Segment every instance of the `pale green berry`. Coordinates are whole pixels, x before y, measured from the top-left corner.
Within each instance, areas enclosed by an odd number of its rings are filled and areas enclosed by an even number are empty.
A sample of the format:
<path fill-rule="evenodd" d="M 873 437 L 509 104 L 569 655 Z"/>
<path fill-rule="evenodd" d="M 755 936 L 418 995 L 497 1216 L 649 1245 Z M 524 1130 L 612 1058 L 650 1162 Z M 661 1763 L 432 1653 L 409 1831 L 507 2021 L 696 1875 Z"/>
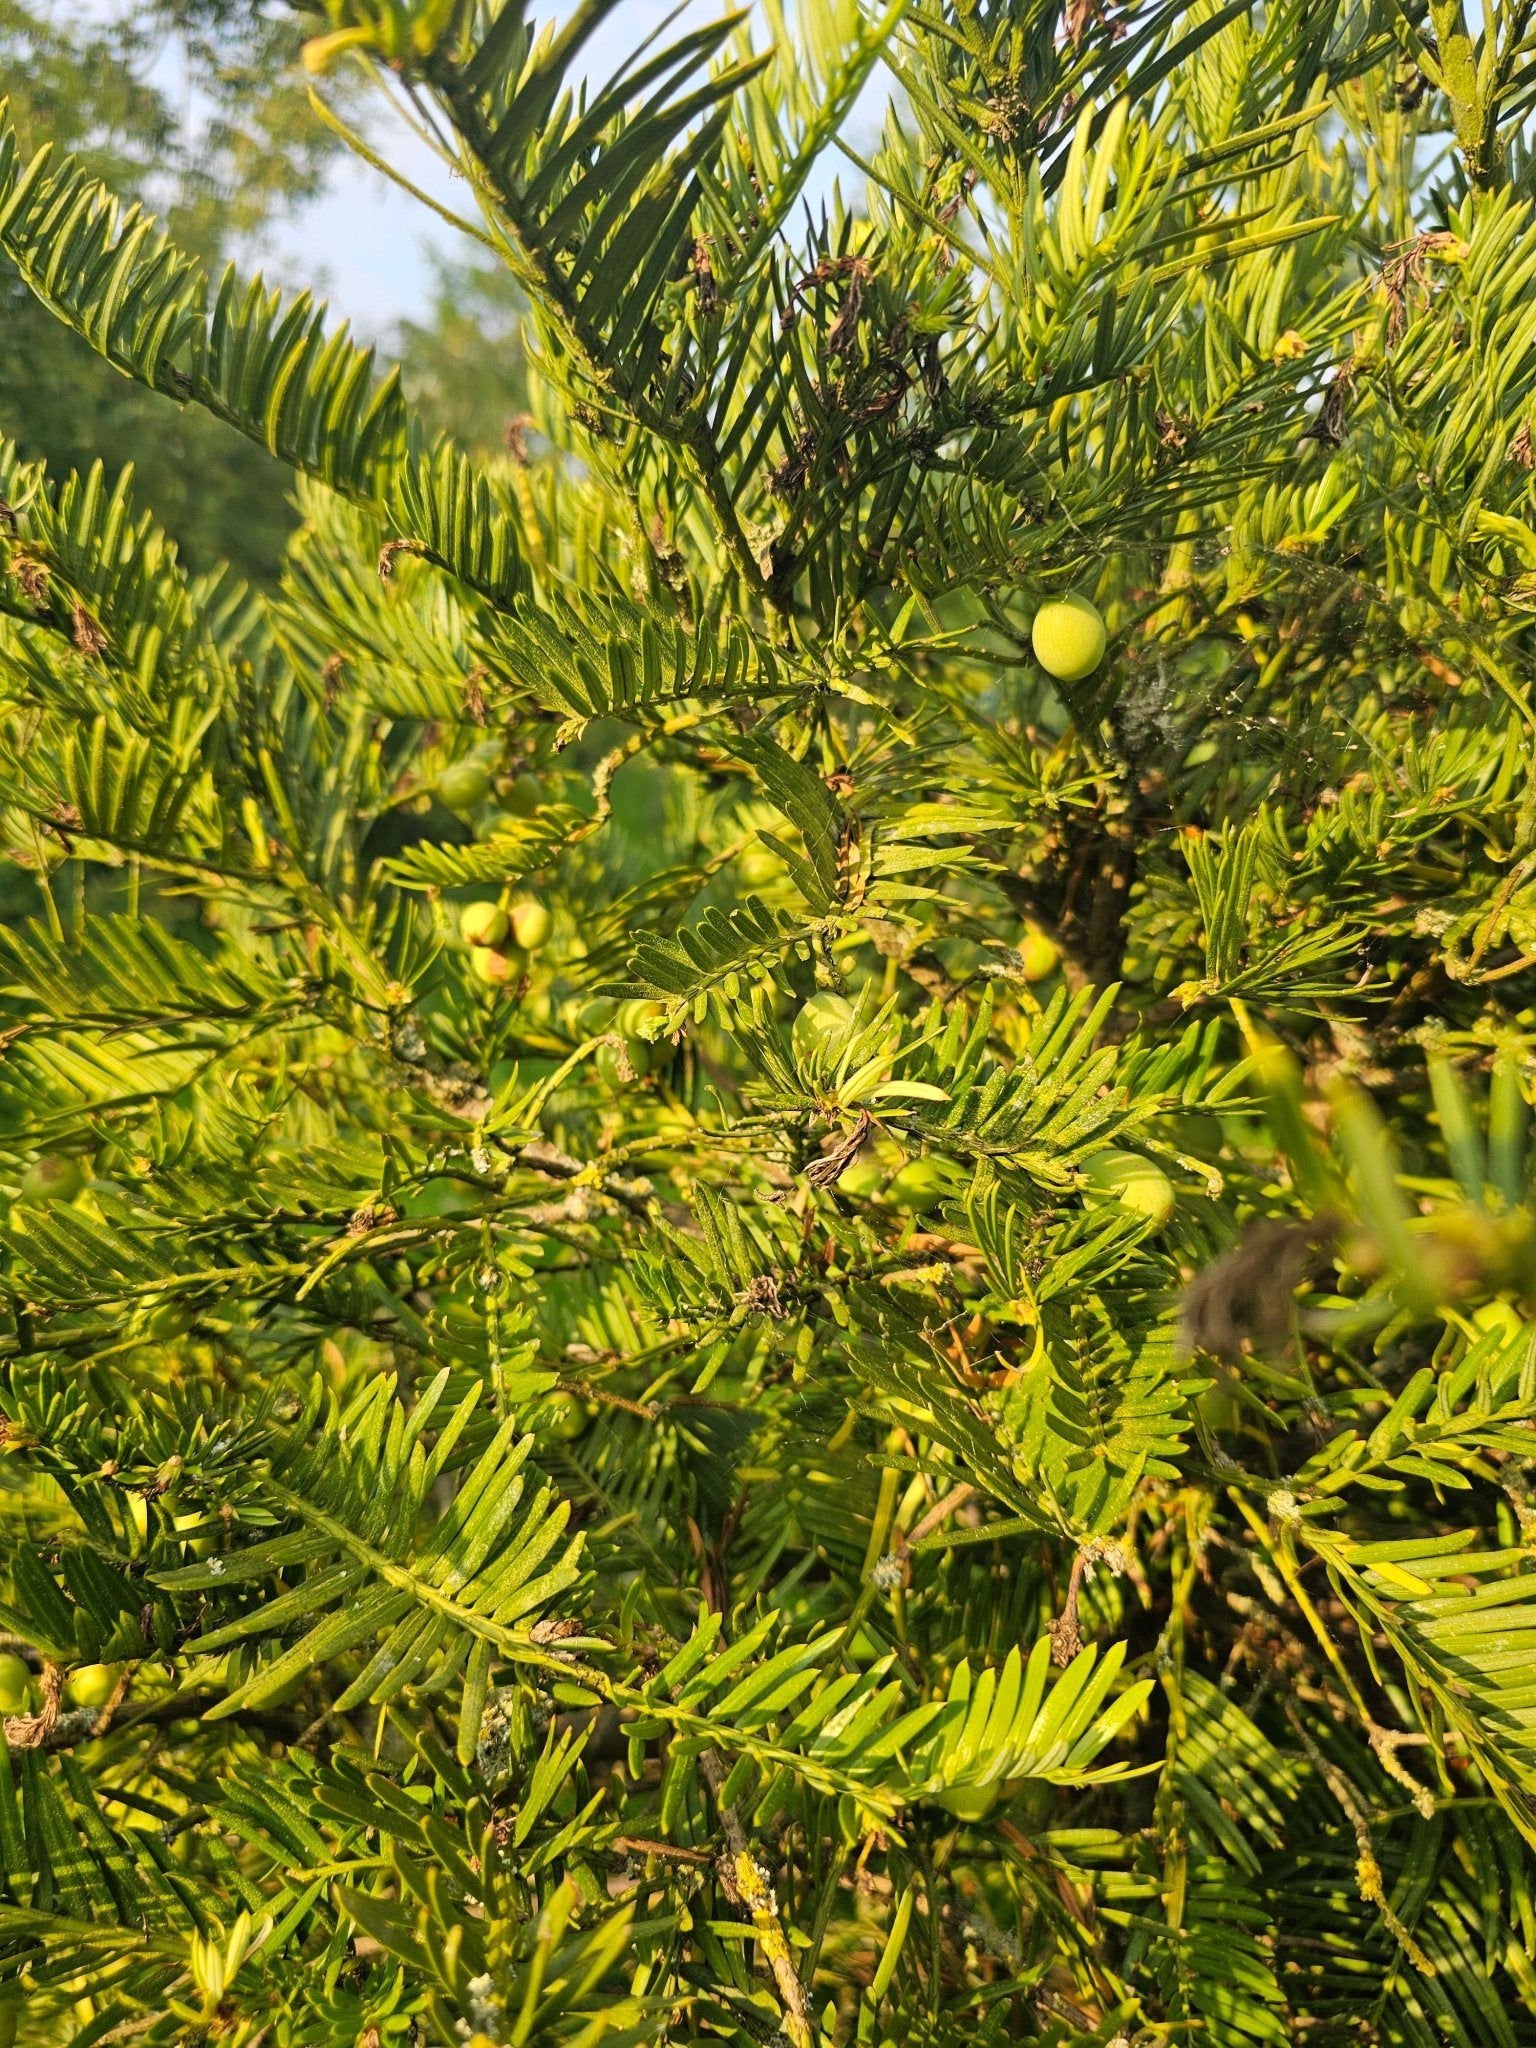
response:
<path fill-rule="evenodd" d="M 117 1686 L 123 1668 L 117 1663 L 96 1663 L 79 1667 L 68 1677 L 65 1689 L 67 1698 L 77 1707 L 101 1709 L 106 1706 Z"/>
<path fill-rule="evenodd" d="M 538 778 L 529 771 L 523 771 L 515 777 L 506 793 L 505 800 L 507 809 L 513 816 L 521 818 L 532 816 L 543 801 L 543 790 Z"/>
<path fill-rule="evenodd" d="M 20 1182 L 19 1197 L 22 1202 L 40 1205 L 57 1202 L 72 1202 L 81 1192 L 85 1183 L 84 1171 L 79 1160 L 68 1156 L 44 1156 L 36 1161 L 27 1169 Z"/>
<path fill-rule="evenodd" d="M 506 911 L 496 904 L 487 902 L 475 902 L 463 906 L 459 913 L 459 931 L 465 942 L 473 948 L 498 949 L 507 936 L 511 922 Z"/>
<path fill-rule="evenodd" d="M 529 899 L 514 904 L 510 914 L 511 930 L 518 946 L 529 952 L 535 951 L 547 942 L 552 928 L 551 915 L 545 904 Z"/>
<path fill-rule="evenodd" d="M 30 1701 L 32 1673 L 25 1661 L 16 1655 L 8 1653 L 0 1656 L 0 1715 L 18 1715 L 26 1711 Z"/>
<path fill-rule="evenodd" d="M 1029 925 L 1017 946 L 1026 982 L 1034 983 L 1046 980 L 1058 970 L 1061 960 L 1060 949 L 1050 937 L 1034 925 Z"/>
<path fill-rule="evenodd" d="M 485 801 L 491 790 L 491 777 L 484 766 L 472 760 L 461 760 L 448 766 L 437 779 L 436 790 L 438 798 L 449 809 L 461 814 L 472 810 Z"/>
<path fill-rule="evenodd" d="M 491 987 L 499 987 L 517 983 L 526 971 L 527 965 L 526 955 L 515 949 L 509 951 L 474 945 L 470 951 L 471 969 L 477 979 Z"/>
<path fill-rule="evenodd" d="M 1073 594 L 1044 603 L 1035 615 L 1031 631 L 1031 643 L 1036 659 L 1049 674 L 1062 681 L 1080 681 L 1094 672 L 1102 661 L 1106 644 L 1105 625 L 1096 607 L 1086 599 Z"/>
<path fill-rule="evenodd" d="M 1160 1226 L 1168 1221 L 1176 1205 L 1175 1189 L 1165 1173 L 1154 1163 L 1138 1154 L 1110 1148 L 1083 1161 L 1082 1170 L 1088 1186 L 1090 1202 L 1117 1199 L 1124 1208 Z"/>
<path fill-rule="evenodd" d="M 829 1064 L 854 1033 L 857 1025 L 857 1015 L 854 1005 L 845 998 L 832 992 L 824 991 L 812 996 L 802 1007 L 795 1017 L 791 1032 L 793 1051 L 802 1065 Z"/>

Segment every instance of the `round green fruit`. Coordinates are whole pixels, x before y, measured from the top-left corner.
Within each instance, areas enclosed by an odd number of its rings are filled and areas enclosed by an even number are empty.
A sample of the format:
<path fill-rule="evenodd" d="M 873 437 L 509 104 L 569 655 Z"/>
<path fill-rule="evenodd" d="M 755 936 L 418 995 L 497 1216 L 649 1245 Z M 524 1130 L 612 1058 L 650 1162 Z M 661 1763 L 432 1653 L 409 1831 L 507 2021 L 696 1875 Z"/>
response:
<path fill-rule="evenodd" d="M 1069 682 L 1085 679 L 1100 666 L 1107 642 L 1104 623 L 1096 607 L 1086 599 L 1074 594 L 1042 604 L 1031 627 L 1031 644 L 1037 661 L 1052 677 Z"/>
<path fill-rule="evenodd" d="M 186 1335 L 191 1327 L 191 1320 L 184 1306 L 172 1301 L 162 1301 L 147 1316 L 144 1327 L 146 1337 L 155 1343 L 168 1344 Z"/>
<path fill-rule="evenodd" d="M 449 765 L 437 779 L 436 793 L 440 801 L 449 809 L 457 813 L 469 812 L 485 801 L 491 791 L 491 777 L 483 765 L 472 760 L 462 760 Z"/>
<path fill-rule="evenodd" d="M 1123 1207 L 1159 1226 L 1167 1222 L 1175 1209 L 1176 1198 L 1172 1184 L 1159 1167 L 1140 1155 L 1121 1150 L 1111 1149 L 1097 1153 L 1082 1163 L 1090 1202 L 1117 1199 Z"/>
<path fill-rule="evenodd" d="M 821 992 L 811 997 L 801 1008 L 794 1019 L 791 1035 L 793 1051 L 801 1065 L 827 1065 L 833 1062 L 856 1029 L 857 1015 L 854 1005 L 845 998 L 832 992 Z"/>
<path fill-rule="evenodd" d="M 106 1706 L 117 1686 L 122 1668 L 119 1664 L 98 1663 L 78 1667 L 67 1680 L 65 1690 L 67 1697 L 75 1707 L 100 1709 Z"/>
<path fill-rule="evenodd" d="M 591 1422 L 585 1403 L 577 1396 L 564 1392 L 555 1392 L 542 1404 L 535 1419 L 535 1427 L 538 1434 L 558 1442 L 572 1442 L 584 1435 Z"/>
<path fill-rule="evenodd" d="M 878 1193 L 885 1178 L 885 1170 L 877 1159 L 861 1157 L 842 1173 L 837 1185 L 838 1194 L 861 1199 L 870 1199 Z"/>
<path fill-rule="evenodd" d="M 1031 984 L 1046 980 L 1058 970 L 1061 962 L 1061 953 L 1055 942 L 1036 926 L 1029 925 L 1017 945 L 1025 981 Z"/>
<path fill-rule="evenodd" d="M 538 778 L 529 771 L 523 771 L 515 777 L 506 793 L 505 800 L 508 811 L 515 817 L 524 818 L 532 816 L 543 801 L 543 790 Z"/>
<path fill-rule="evenodd" d="M 73 1202 L 85 1186 L 85 1176 L 80 1161 L 72 1157 L 55 1155 L 39 1158 L 25 1171 L 20 1184 L 19 1197 L 22 1202 L 40 1205 L 56 1202 Z"/>
<path fill-rule="evenodd" d="M 0 1658 L 0 1714 L 15 1715 L 25 1712 L 29 1706 L 32 1675 L 30 1668 L 23 1659 L 13 1654 L 2 1654 Z"/>
<path fill-rule="evenodd" d="M 652 1048 L 645 1040 L 631 1033 L 622 1033 L 622 1058 L 620 1048 L 608 1039 L 599 1045 L 596 1056 L 596 1066 L 600 1077 L 609 1088 L 617 1090 L 650 1073 Z M 623 1071 L 627 1063 L 628 1072 Z"/>
<path fill-rule="evenodd" d="M 653 1071 L 663 1064 L 670 1051 L 670 1046 L 663 1040 L 653 1038 L 646 1029 L 661 1016 L 660 1005 L 642 1000 L 632 1000 L 620 1004 L 613 1017 L 612 1028 L 623 1034 L 627 1041 L 639 1046 L 644 1056 L 644 1071 Z"/>
<path fill-rule="evenodd" d="M 593 998 L 579 1001 L 562 1011 L 561 1020 L 577 1035 L 592 1037 L 614 1028 L 619 1006 L 608 998 Z"/>
<path fill-rule="evenodd" d="M 464 905 L 459 912 L 459 928 L 461 937 L 471 948 L 498 949 L 506 938 L 511 925 L 507 912 L 495 903 L 481 901 Z"/>
<path fill-rule="evenodd" d="M 999 1787 L 995 1784 L 976 1787 L 953 1787 L 944 1789 L 936 1795 L 939 1803 L 961 1821 L 979 1821 L 989 1813 L 997 1802 Z"/>
<path fill-rule="evenodd" d="M 528 952 L 535 951 L 547 942 L 552 928 L 551 914 L 543 903 L 532 900 L 525 900 L 514 904 L 510 914 L 510 925 L 516 944 Z"/>
<path fill-rule="evenodd" d="M 519 951 L 504 951 L 482 946 L 472 946 L 470 952 L 471 969 L 476 978 L 490 987 L 499 987 L 518 982 L 526 970 L 527 964 L 526 956 Z"/>
<path fill-rule="evenodd" d="M 1521 1335 L 1526 1326 L 1523 1318 L 1510 1302 L 1496 1298 L 1479 1305 L 1471 1312 L 1470 1320 L 1480 1332 L 1496 1334 L 1503 1342 L 1510 1342 Z"/>

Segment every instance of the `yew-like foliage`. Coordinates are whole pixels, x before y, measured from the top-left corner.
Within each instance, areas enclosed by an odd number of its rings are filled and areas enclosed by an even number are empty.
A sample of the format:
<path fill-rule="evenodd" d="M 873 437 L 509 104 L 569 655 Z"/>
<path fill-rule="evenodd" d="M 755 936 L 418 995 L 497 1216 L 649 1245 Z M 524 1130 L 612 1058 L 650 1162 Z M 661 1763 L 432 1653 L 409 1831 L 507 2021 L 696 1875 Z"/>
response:
<path fill-rule="evenodd" d="M 589 0 L 551 27 L 478 0 L 331 0 L 306 49 L 318 101 L 361 64 L 456 164 L 465 230 L 527 296 L 530 415 L 488 466 L 421 432 L 393 379 L 310 304 L 204 268 L 63 158 L 28 159 L 0 127 L 0 244 L 39 300 L 125 374 L 236 426 L 294 468 L 304 519 L 275 589 L 188 576 L 123 476 L 50 477 L 0 451 L 0 792 L 14 903 L 0 967 L 0 1497 L 6 1556 L 0 1623 L 0 2036 L 32 2044 L 582 2044 L 1139 2048 L 1536 2042 L 1536 1230 L 1524 1124 L 1536 1072 L 1536 181 L 1523 138 L 1536 80 L 1529 5 L 811 0 L 632 40 L 623 5 Z"/>

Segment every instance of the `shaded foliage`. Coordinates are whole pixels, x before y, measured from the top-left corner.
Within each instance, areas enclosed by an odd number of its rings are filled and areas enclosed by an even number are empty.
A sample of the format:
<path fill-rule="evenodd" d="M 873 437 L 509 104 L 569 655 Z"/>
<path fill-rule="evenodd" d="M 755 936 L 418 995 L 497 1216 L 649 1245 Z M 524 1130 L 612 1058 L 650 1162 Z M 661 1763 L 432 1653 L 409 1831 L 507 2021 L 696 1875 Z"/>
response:
<path fill-rule="evenodd" d="M 0 456 L 4 843 L 30 909 L 4 932 L 3 1606 L 13 1704 L 0 1780 L 0 2008 L 27 2041 L 1051 2044 L 1533 2041 L 1536 1229 L 1526 1125 L 1536 1054 L 1532 177 L 1521 137 L 1536 61 L 1527 10 L 1491 7 L 1474 41 L 1455 6 L 864 6 L 840 0 L 668 32 L 592 87 L 582 71 L 624 11 L 599 0 L 542 29 L 519 6 L 338 0 L 308 21 L 317 93 L 351 66 L 414 98 L 526 313 L 527 447 L 458 449 L 410 399 L 310 303 L 216 275 L 70 162 L 41 163 L 0 130 L 0 245 L 39 303 L 118 368 L 293 466 L 303 517 L 273 591 L 187 569 L 125 480 Z M 1100 663 L 1059 659 L 1042 607 L 1071 591 L 1107 622 Z M 849 167 L 848 113 L 882 76 L 900 85 L 878 142 Z M 864 201 L 802 202 L 836 151 Z"/>

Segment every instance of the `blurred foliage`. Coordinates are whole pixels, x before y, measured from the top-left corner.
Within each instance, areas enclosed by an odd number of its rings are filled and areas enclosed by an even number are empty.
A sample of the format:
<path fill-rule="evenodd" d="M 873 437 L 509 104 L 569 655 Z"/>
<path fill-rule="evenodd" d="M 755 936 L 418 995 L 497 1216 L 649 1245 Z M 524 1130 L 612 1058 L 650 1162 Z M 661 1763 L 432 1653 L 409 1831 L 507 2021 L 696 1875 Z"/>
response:
<path fill-rule="evenodd" d="M 527 305 L 518 286 L 501 265 L 437 261 L 433 296 L 422 320 L 402 319 L 396 344 L 405 386 L 424 418 L 481 455 L 524 446 L 530 421 L 522 355 L 522 321 Z"/>
<path fill-rule="evenodd" d="M 187 569 L 125 480 L 0 454 L 0 799 L 12 890 L 0 1008 L 1 1507 L 0 2026 L 42 2043 L 455 2043 L 1128 2048 L 1536 2042 L 1536 1181 L 1527 1123 L 1536 1080 L 1536 174 L 1524 141 L 1536 76 L 1532 10 L 1360 4 L 803 6 L 672 30 L 622 63 L 624 8 L 591 0 L 555 30 L 472 0 L 336 0 L 306 16 L 305 71 L 338 128 L 362 77 L 402 100 L 456 170 L 473 251 L 398 379 L 325 321 L 116 208 L 90 159 L 40 163 L 0 128 L 0 247 L 62 334 L 295 471 L 302 518 L 272 589 Z M 847 117 L 881 81 L 896 88 L 880 139 L 855 153 Z"/>
<path fill-rule="evenodd" d="M 179 238 L 210 260 L 315 191 L 333 140 L 307 113 L 291 82 L 300 39 L 293 22 L 235 5 L 187 6 L 167 0 L 85 20 L 0 0 L 0 88 L 8 96 L 10 117 L 29 149 L 49 140 L 81 154 L 116 190 L 164 208 Z M 26 290 L 12 265 L 0 258 L 0 424 L 26 454 L 64 473 L 100 458 L 115 470 L 133 462 L 140 491 L 199 569 L 226 561 L 247 576 L 273 576 L 294 523 L 288 474 L 244 437 L 111 373 L 84 343 L 59 328 Z M 163 89 L 145 79 L 169 39 L 203 120 L 192 137 Z"/>
<path fill-rule="evenodd" d="M 179 240 L 208 260 L 219 257 L 319 194 L 337 138 L 313 117 L 293 88 L 301 32 L 289 16 L 270 16 L 230 0 L 158 0 L 103 21 L 54 16 L 0 0 L 0 74 L 17 131 L 30 146 L 49 140 L 77 152 L 119 193 L 145 197 L 164 211 Z M 226 562 L 245 577 L 271 580 L 295 522 L 289 473 L 248 440 L 206 416 L 113 375 L 79 339 L 61 331 L 0 258 L 0 422 L 25 456 L 42 459 L 61 475 L 100 459 L 113 471 L 134 464 L 140 499 L 154 509 L 194 569 Z M 396 344 L 408 387 L 426 418 L 474 448 L 502 447 L 525 413 L 520 327 L 522 295 L 503 267 L 438 258 L 433 298 L 420 318 L 402 320 Z M 194 133 L 162 87 L 146 81 L 168 47 L 173 51 L 198 123 Z"/>

